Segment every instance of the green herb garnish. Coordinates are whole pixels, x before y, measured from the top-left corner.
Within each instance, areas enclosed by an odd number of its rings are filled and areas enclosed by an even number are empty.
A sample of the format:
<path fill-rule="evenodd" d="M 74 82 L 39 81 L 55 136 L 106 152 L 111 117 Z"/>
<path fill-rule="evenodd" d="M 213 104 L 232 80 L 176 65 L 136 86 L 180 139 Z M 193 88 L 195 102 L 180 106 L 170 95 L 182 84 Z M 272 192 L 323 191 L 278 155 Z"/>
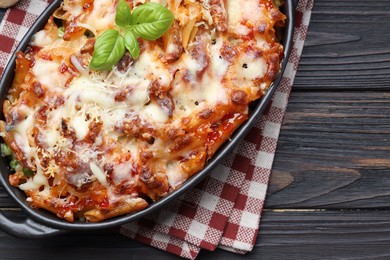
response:
<path fill-rule="evenodd" d="M 0 146 L 0 150 L 2 158 L 3 157 L 7 157 L 11 160 L 10 161 L 9 165 L 11 170 L 15 172 L 18 168 L 19 168 L 20 164 L 15 158 L 13 152 L 9 146 L 5 143 L 1 143 Z"/>
<path fill-rule="evenodd" d="M 0 145 L 1 155 L 2 157 L 11 156 L 13 153 L 9 146 L 5 143 L 1 143 Z"/>
<path fill-rule="evenodd" d="M 125 48 L 124 39 L 118 30 L 107 30 L 97 38 L 92 59 L 89 65 L 91 69 L 100 70 L 110 70 L 113 65 L 117 64 L 125 52 Z"/>
<path fill-rule="evenodd" d="M 27 168 L 22 168 L 22 166 L 18 160 L 15 157 L 12 150 L 10 148 L 6 143 L 1 143 L 0 146 L 1 157 L 6 157 L 10 158 L 9 168 L 14 172 L 19 171 L 20 171 L 21 168 L 23 173 L 26 177 L 32 177 L 35 173 L 35 172 Z"/>
<path fill-rule="evenodd" d="M 117 9 L 116 11 L 115 22 L 117 26 L 124 28 L 132 24 L 131 21 L 132 17 L 130 8 L 124 0 L 120 0 L 118 3 Z"/>
<path fill-rule="evenodd" d="M 35 173 L 31 170 L 26 168 L 23 168 L 22 171 L 24 175 L 28 177 L 32 177 L 34 174 Z"/>
<path fill-rule="evenodd" d="M 12 171 L 16 171 L 20 165 L 19 161 L 13 157 L 11 160 L 9 165 Z"/>
<path fill-rule="evenodd" d="M 155 40 L 161 37 L 170 27 L 174 21 L 174 17 L 172 13 L 162 5 L 153 2 L 149 2 L 135 9 L 132 14 L 132 23 L 130 27 L 128 27 L 130 30 L 140 37 L 147 40 Z"/>
<path fill-rule="evenodd" d="M 116 13 L 115 22 L 119 29 L 120 30 L 112 29 L 106 31 L 98 37 L 95 44 L 94 51 L 89 67 L 96 70 L 110 70 L 122 57 L 127 49 L 135 60 L 139 57 L 140 50 L 139 44 L 137 38 L 138 37 L 148 40 L 155 40 L 161 37 L 170 27 L 174 20 L 174 16 L 168 9 L 161 5 L 153 2 L 149 2 L 136 8 L 131 12 L 130 8 L 124 0 L 119 0 Z"/>
<path fill-rule="evenodd" d="M 285 1 L 281 0 L 275 0 L 273 1 L 275 6 L 278 8 L 283 5 L 283 2 Z"/>
<path fill-rule="evenodd" d="M 58 30 L 58 36 L 59 38 L 63 38 L 65 32 L 64 27 L 59 27 Z"/>
<path fill-rule="evenodd" d="M 125 41 L 125 45 L 128 50 L 133 58 L 136 59 L 139 57 L 140 52 L 140 48 L 136 37 L 133 33 L 129 32 L 126 32 L 124 36 Z"/>

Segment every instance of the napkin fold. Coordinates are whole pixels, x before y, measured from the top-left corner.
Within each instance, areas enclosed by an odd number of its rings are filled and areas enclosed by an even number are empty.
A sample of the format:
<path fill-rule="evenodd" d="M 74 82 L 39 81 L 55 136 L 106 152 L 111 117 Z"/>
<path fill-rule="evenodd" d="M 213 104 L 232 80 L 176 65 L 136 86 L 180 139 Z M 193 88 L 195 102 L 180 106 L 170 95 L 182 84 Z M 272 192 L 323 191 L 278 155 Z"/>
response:
<path fill-rule="evenodd" d="M 249 133 L 233 152 L 222 161 L 203 182 L 191 190 L 187 191 L 182 197 L 169 204 L 166 208 L 141 220 L 123 225 L 120 230 L 122 234 L 144 243 L 189 259 L 195 259 L 201 249 L 212 250 L 219 248 L 240 254 L 245 254 L 253 250 L 259 230 L 260 220 L 280 130 L 284 115 L 306 37 L 313 5 L 313 0 L 300 0 L 296 8 L 296 16 L 293 43 L 287 66 L 280 84 L 277 89 L 270 104 L 264 114 L 255 124 Z"/>
<path fill-rule="evenodd" d="M 120 229 L 121 234 L 152 246 L 189 259 L 195 259 L 201 249 L 212 250 L 220 248 L 236 253 L 243 254 L 250 252 L 255 244 L 259 229 L 260 220 L 280 130 L 306 36 L 314 0 L 300 0 L 296 8 L 296 17 L 294 35 L 294 42 L 285 72 L 269 106 L 262 117 L 255 124 L 249 133 L 233 152 L 224 159 L 202 182 L 168 205 L 163 209 L 143 219 L 123 225 Z M 29 28 L 48 5 L 48 1 L 38 0 L 26 0 L 7 10 L 3 20 L 0 25 L 0 76 L 10 56 Z"/>

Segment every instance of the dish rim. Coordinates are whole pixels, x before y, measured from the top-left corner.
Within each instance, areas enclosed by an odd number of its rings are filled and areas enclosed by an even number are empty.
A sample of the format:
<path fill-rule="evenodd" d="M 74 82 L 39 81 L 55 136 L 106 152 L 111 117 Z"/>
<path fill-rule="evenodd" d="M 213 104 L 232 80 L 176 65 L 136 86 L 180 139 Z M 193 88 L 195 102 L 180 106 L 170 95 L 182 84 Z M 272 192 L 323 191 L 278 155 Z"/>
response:
<path fill-rule="evenodd" d="M 273 95 L 280 83 L 287 64 L 293 40 L 294 22 L 294 14 L 295 6 L 293 0 L 285 0 L 283 12 L 287 17 L 283 35 L 284 56 L 278 76 L 273 82 L 265 95 L 260 99 L 255 101 L 255 105 L 248 118 L 234 133 L 229 141 L 224 143 L 207 163 L 204 168 L 186 181 L 181 187 L 162 198 L 141 211 L 104 220 L 101 222 L 86 222 L 76 221 L 72 223 L 59 218 L 54 214 L 45 210 L 32 208 L 26 203 L 26 195 L 19 188 L 11 186 L 8 181 L 9 170 L 7 160 L 0 157 L 0 182 L 3 188 L 8 194 L 29 217 L 39 223 L 58 229 L 79 231 L 103 229 L 114 227 L 133 221 L 150 214 L 161 208 L 169 202 L 174 200 L 193 187 L 210 174 L 226 155 L 231 153 L 236 146 L 247 134 L 259 116 L 261 116 L 272 98 Z M 54 0 L 37 19 L 23 38 L 11 56 L 3 72 L 3 75 L 0 81 L 0 103 L 2 104 L 13 81 L 14 75 L 16 52 L 25 50 L 30 42 L 32 35 L 43 28 L 51 14 L 60 6 L 62 0 Z M 4 119 L 2 112 L 0 118 Z"/>

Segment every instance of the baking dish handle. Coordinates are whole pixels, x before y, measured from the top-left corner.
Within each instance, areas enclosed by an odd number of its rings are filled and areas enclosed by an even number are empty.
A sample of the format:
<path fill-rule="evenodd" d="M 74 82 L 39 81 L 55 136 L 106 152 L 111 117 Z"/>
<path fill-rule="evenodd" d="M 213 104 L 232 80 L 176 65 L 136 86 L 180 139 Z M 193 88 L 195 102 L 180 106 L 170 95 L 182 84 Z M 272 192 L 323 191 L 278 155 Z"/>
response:
<path fill-rule="evenodd" d="M 28 239 L 45 238 L 55 236 L 66 233 L 68 231 L 55 229 L 45 226 L 34 221 L 29 218 L 26 218 L 22 220 L 15 221 L 8 218 L 2 213 L 0 211 L 0 229 L 6 233 L 15 237 L 24 239 Z"/>

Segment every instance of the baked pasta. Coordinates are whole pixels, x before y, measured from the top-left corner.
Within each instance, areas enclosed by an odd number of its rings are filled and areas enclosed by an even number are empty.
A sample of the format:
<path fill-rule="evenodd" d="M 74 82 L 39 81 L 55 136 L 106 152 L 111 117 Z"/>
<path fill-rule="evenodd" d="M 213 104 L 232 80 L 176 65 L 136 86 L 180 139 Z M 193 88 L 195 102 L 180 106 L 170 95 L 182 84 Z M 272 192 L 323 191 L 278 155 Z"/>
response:
<path fill-rule="evenodd" d="M 110 70 L 95 70 L 90 67 L 97 37 L 110 29 L 116 29 L 117 0 L 65 0 L 48 21 L 44 29 L 36 33 L 26 51 L 17 53 L 15 78 L 3 106 L 5 121 L 0 122 L 0 131 L 5 143 L 2 147 L 4 156 L 10 156 L 13 172 L 9 177 L 10 184 L 24 191 L 31 206 L 45 209 L 70 222 L 80 219 L 95 222 L 144 209 L 151 203 L 165 196 L 182 185 L 187 179 L 201 170 L 216 151 L 248 117 L 250 103 L 263 96 L 279 72 L 284 49 L 277 39 L 275 28 L 283 26 L 285 18 L 273 0 L 155 0 L 170 11 L 174 19 L 167 32 L 155 40 L 137 39 L 140 54 L 136 59 L 127 51 Z M 134 11 L 148 1 L 141 0 L 125 0 L 128 7 Z"/>

